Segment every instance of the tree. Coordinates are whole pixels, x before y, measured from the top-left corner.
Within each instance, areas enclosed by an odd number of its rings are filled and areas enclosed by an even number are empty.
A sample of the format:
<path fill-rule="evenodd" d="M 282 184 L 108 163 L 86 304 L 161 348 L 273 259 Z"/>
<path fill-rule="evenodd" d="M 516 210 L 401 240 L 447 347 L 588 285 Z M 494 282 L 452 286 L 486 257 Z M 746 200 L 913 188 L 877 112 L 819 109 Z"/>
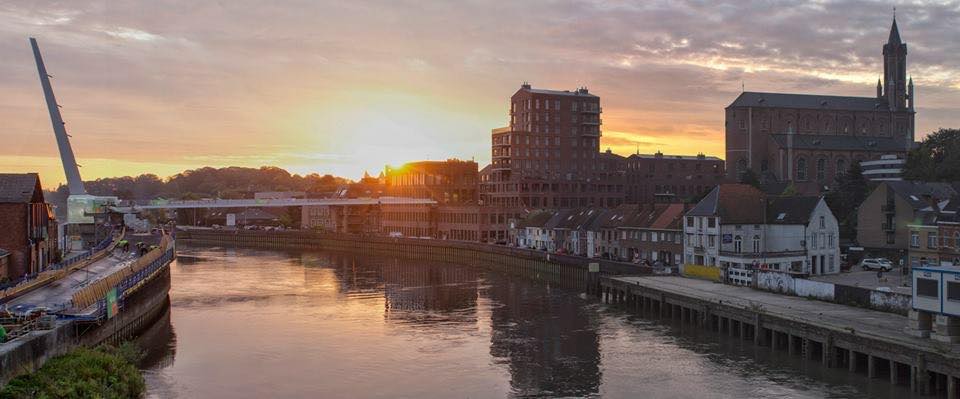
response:
<path fill-rule="evenodd" d="M 789 184 L 783 191 L 780 195 L 786 197 L 794 197 L 799 195 L 799 192 L 797 188 L 792 181 Z"/>
<path fill-rule="evenodd" d="M 741 173 L 739 178 L 739 182 L 743 184 L 747 184 L 759 189 L 760 187 L 760 181 L 756 174 L 754 173 L 752 169 L 747 169 Z"/>
<path fill-rule="evenodd" d="M 919 146 L 908 153 L 904 174 L 904 178 L 908 180 L 931 181 L 955 181 L 960 180 L 960 129 L 948 129 L 942 128 L 930 134 L 922 141 Z"/>
<path fill-rule="evenodd" d="M 869 194 L 871 187 L 870 183 L 865 177 L 859 162 L 852 162 L 847 172 L 838 177 L 836 187 L 825 196 L 825 200 L 837 218 L 840 225 L 840 237 L 855 240 L 856 236 L 857 216 L 859 207 Z"/>

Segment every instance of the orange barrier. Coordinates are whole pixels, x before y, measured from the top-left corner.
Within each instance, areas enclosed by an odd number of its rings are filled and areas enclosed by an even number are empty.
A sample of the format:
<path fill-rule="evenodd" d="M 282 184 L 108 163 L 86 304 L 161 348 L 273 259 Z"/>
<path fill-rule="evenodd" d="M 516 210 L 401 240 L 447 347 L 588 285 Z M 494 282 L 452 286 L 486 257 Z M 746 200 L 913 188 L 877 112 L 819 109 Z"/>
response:
<path fill-rule="evenodd" d="M 78 309 L 84 309 L 94 304 L 98 301 L 106 296 L 108 291 L 116 286 L 126 278 L 135 274 L 162 256 L 166 250 L 170 247 L 172 240 L 169 235 L 164 235 L 157 249 L 152 250 L 135 261 L 128 266 L 124 267 L 105 277 L 92 283 L 73 294 L 72 299 L 73 306 Z"/>

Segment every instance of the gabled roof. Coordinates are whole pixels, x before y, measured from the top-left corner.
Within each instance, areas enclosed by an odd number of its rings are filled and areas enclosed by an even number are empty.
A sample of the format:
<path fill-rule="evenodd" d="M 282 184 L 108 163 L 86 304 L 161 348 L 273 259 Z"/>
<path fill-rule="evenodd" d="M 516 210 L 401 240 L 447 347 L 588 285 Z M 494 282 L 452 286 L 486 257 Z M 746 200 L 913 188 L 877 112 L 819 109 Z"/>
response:
<path fill-rule="evenodd" d="M 0 203 L 29 203 L 44 202 L 42 190 L 38 174 L 34 173 L 12 174 L 4 173 L 0 175 Z"/>
<path fill-rule="evenodd" d="M 579 230 L 588 228 L 591 223 L 602 214 L 602 209 L 596 208 L 580 208 L 580 209 L 565 211 L 559 220 L 556 226 L 558 228 L 572 230 Z"/>
<path fill-rule="evenodd" d="M 798 224 L 807 225 L 810 221 L 810 217 L 820 201 L 820 197 L 810 196 L 793 196 L 791 197 L 772 197 L 768 200 L 767 207 L 766 218 L 769 224 Z"/>
<path fill-rule="evenodd" d="M 680 228 L 686 207 L 684 204 L 672 203 L 665 206 L 657 217 L 649 227 L 655 229 L 676 229 Z"/>
<path fill-rule="evenodd" d="M 886 99 L 874 97 L 862 97 L 802 94 L 780 93 L 750 92 L 743 92 L 727 107 L 786 108 L 864 111 L 889 110 Z"/>
<path fill-rule="evenodd" d="M 861 151 L 907 151 L 908 149 L 906 140 L 886 137 L 847 136 L 843 135 L 825 135 L 793 134 L 793 140 L 792 147 L 795 149 L 802 149 L 815 150 L 819 149 L 828 150 Z M 783 148 L 787 148 L 790 134 L 773 134 L 769 136 L 776 144 Z"/>
<path fill-rule="evenodd" d="M 558 211 L 542 210 L 532 212 L 528 215 L 519 223 L 520 227 L 544 227 L 550 219 L 554 217 Z"/>
<path fill-rule="evenodd" d="M 916 210 L 924 208 L 931 205 L 931 200 L 936 201 L 949 199 L 958 195 L 957 191 L 950 183 L 910 181 L 905 180 L 903 181 L 892 181 L 884 182 L 893 193 L 906 201 Z"/>
<path fill-rule="evenodd" d="M 762 207 L 764 199 L 764 194 L 754 187 L 746 184 L 722 184 L 717 186 L 700 201 L 687 215 L 692 216 L 718 216 L 722 218 L 723 223 L 739 224 L 762 223 Z"/>

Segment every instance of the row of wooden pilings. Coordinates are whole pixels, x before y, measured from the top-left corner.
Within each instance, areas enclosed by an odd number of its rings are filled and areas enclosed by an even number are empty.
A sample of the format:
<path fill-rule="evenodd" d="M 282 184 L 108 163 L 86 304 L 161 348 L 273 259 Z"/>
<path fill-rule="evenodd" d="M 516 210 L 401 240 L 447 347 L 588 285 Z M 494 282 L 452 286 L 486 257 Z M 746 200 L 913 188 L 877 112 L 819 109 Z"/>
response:
<path fill-rule="evenodd" d="M 822 362 L 823 367 L 845 369 L 852 373 L 865 373 L 869 378 L 886 379 L 893 385 L 909 386 L 915 392 L 954 399 L 960 399 L 960 380 L 956 376 L 930 371 L 924 357 L 920 354 L 905 362 L 879 356 L 869 352 L 868 348 L 843 347 L 843 343 L 832 335 L 819 334 L 813 329 L 787 327 L 781 328 L 776 323 L 766 319 L 759 311 L 733 311 L 722 306 L 704 306 L 695 300 L 686 301 L 673 295 L 639 286 L 610 285 L 605 277 L 601 282 L 598 295 L 601 301 L 649 317 L 676 321 L 712 332 L 751 341 L 754 345 L 770 347 L 808 360 Z"/>

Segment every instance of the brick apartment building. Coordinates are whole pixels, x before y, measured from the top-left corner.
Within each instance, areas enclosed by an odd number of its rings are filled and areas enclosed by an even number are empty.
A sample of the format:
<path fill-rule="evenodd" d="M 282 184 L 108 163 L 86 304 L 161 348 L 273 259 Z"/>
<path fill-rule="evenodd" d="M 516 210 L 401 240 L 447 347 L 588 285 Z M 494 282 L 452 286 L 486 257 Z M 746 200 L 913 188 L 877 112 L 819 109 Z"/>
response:
<path fill-rule="evenodd" d="M 701 154 L 694 156 L 668 155 L 658 152 L 654 154 L 632 154 L 624 160 L 626 202 L 633 204 L 646 204 L 668 202 L 679 202 L 701 196 L 726 180 L 724 161 L 716 157 Z"/>
<path fill-rule="evenodd" d="M 384 173 L 386 189 L 386 195 L 396 197 L 423 198 L 429 198 L 440 204 L 476 204 L 479 198 L 478 188 L 479 182 L 478 164 L 473 161 L 465 161 L 454 159 L 443 161 L 423 161 L 407 163 L 397 168 L 386 167 Z"/>
<path fill-rule="evenodd" d="M 57 226 L 51 206 L 45 202 L 39 177 L 35 172 L 25 174 L 0 174 L 0 257 L 6 258 L 0 261 L 0 265 L 5 265 L 6 269 L 0 269 L 0 278 L 15 279 L 27 274 L 32 274 L 45 270 L 57 255 Z"/>
<path fill-rule="evenodd" d="M 734 180 L 748 168 L 768 181 L 793 182 L 800 191 L 806 193 L 820 193 L 824 187 L 833 187 L 835 177 L 845 172 L 851 163 L 879 159 L 884 155 L 895 155 L 902 158 L 914 144 L 914 102 L 913 85 L 906 75 L 907 45 L 901 40 L 895 19 L 887 42 L 883 47 L 884 78 L 878 82 L 876 97 L 858 97 L 776 93 L 743 92 L 727 107 L 725 124 L 727 173 Z"/>
<path fill-rule="evenodd" d="M 608 178 L 617 172 L 604 169 L 619 162 L 605 162 L 599 151 L 601 118 L 600 98 L 583 88 L 572 91 L 536 89 L 524 83 L 510 99 L 510 126 L 492 130 L 492 163 L 484 181 L 484 204 L 509 208 L 568 208 L 592 206 L 614 207 L 624 202 L 622 181 Z M 618 157 L 608 153 L 609 158 Z"/>

